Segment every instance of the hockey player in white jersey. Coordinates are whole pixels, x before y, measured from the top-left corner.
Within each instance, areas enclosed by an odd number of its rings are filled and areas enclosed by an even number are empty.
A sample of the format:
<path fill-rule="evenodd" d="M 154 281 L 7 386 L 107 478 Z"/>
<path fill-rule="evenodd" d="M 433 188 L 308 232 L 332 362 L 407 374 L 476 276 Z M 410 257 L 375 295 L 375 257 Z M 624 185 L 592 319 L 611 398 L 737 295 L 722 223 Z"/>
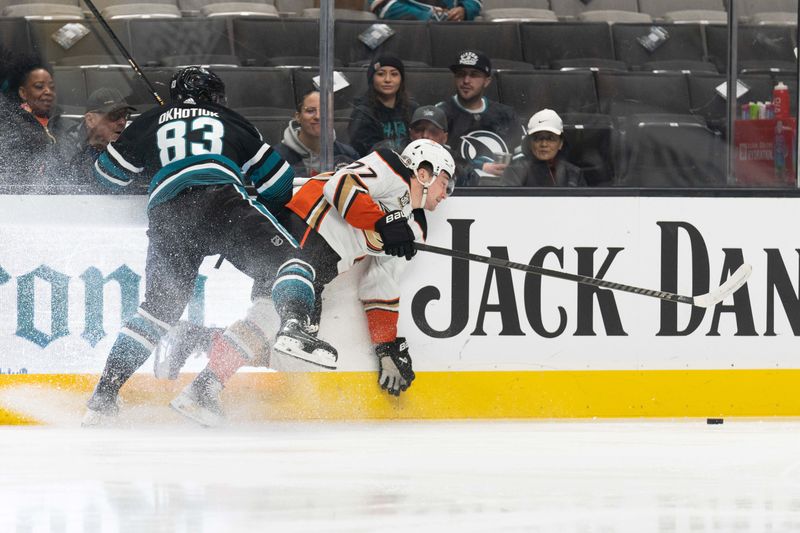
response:
<path fill-rule="evenodd" d="M 406 340 L 397 333 L 401 276 L 406 264 L 415 254 L 414 240 L 425 240 L 427 230 L 425 210 L 432 211 L 453 192 L 455 164 L 448 150 L 433 141 L 422 139 L 410 143 L 401 154 L 388 150 L 378 150 L 331 174 L 315 176 L 302 186 L 286 206 L 291 212 L 285 225 L 302 246 L 298 255 L 279 267 L 271 287 L 256 287 L 253 292 L 258 294 L 246 318 L 229 326 L 222 335 L 216 335 L 210 349 L 208 366 L 170 403 L 174 409 L 204 425 L 215 425 L 221 420 L 222 411 L 218 396 L 225 382 L 241 367 L 264 359 L 270 348 L 269 327 L 265 324 L 271 299 L 282 321 L 272 349 L 327 368 L 336 368 L 338 355 L 335 349 L 315 335 L 312 318 L 323 287 L 358 261 L 368 262 L 357 292 L 366 314 L 371 339 L 380 365 L 379 384 L 391 394 L 398 395 L 412 384 L 414 374 Z"/>

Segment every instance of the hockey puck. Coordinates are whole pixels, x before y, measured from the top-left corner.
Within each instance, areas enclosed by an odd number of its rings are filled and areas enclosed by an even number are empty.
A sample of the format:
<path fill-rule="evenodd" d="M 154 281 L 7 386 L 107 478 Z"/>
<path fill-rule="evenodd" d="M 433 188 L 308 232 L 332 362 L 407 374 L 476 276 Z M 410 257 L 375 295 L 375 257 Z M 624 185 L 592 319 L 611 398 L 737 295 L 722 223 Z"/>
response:
<path fill-rule="evenodd" d="M 723 424 L 724 420 L 723 418 L 707 418 L 707 424 L 712 425 L 718 425 Z"/>

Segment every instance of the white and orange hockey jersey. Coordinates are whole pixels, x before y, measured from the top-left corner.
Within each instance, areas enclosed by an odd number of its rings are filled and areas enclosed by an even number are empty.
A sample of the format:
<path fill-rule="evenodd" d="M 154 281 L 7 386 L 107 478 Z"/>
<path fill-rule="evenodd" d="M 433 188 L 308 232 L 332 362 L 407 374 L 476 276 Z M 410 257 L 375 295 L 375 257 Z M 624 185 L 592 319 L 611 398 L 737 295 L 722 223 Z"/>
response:
<path fill-rule="evenodd" d="M 294 195 L 287 206 L 310 226 L 301 242 L 301 247 L 311 229 L 317 231 L 340 257 L 338 272 L 342 273 L 361 260 L 367 261 L 366 270 L 359 287 L 359 297 L 364 306 L 373 343 L 393 341 L 396 337 L 400 294 L 400 280 L 407 259 L 384 255 L 380 237 L 375 230 L 375 223 L 386 213 L 400 209 L 408 219 L 416 240 L 425 240 L 427 228 L 423 209 L 412 210 L 409 180 L 414 179 L 413 172 L 403 164 L 398 154 L 390 150 L 379 150 L 369 154 L 332 174 L 322 174 L 308 180 Z"/>

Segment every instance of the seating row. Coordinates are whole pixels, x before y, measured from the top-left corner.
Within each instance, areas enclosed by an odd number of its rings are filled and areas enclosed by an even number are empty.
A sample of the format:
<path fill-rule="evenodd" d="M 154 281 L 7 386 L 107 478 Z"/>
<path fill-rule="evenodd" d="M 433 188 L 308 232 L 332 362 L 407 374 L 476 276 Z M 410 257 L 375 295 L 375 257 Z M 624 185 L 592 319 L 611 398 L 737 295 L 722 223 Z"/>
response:
<path fill-rule="evenodd" d="M 463 48 L 479 48 L 492 58 L 496 68 L 523 69 L 557 69 L 596 68 L 608 70 L 684 70 L 710 72 L 726 72 L 728 40 L 726 26 L 691 24 L 661 25 L 669 37 L 654 50 L 649 50 L 639 42 L 651 32 L 650 24 L 567 23 L 482 23 L 456 24 L 401 21 L 390 23 L 394 34 L 374 51 L 357 38 L 373 24 L 369 21 L 338 21 L 335 26 L 334 54 L 337 66 L 364 65 L 379 54 L 395 54 L 411 66 L 448 67 Z M 110 25 L 127 50 L 143 66 L 172 66 L 195 63 L 255 66 L 300 66 L 317 65 L 319 56 L 318 21 L 307 19 L 222 18 L 218 19 L 137 20 L 112 21 Z M 126 64 L 125 59 L 98 23 L 83 23 L 90 32 L 66 49 L 52 38 L 65 23 L 56 21 L 26 21 L 18 19 L 0 19 L 0 43 L 16 50 L 32 49 L 53 65 Z M 795 26 L 739 26 L 737 49 L 740 73 L 796 71 Z"/>

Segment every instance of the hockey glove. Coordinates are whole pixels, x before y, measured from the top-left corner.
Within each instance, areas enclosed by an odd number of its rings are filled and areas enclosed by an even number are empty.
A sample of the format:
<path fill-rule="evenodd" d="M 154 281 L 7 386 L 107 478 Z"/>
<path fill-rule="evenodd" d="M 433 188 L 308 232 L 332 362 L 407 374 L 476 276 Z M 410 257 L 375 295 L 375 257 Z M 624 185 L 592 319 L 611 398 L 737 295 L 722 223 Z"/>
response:
<path fill-rule="evenodd" d="M 412 368 L 412 361 L 408 349 L 408 343 L 404 337 L 398 337 L 395 341 L 382 343 L 375 346 L 375 351 L 379 358 L 381 367 L 379 378 L 379 383 L 381 387 L 391 394 L 397 396 L 402 392 L 408 389 L 415 378 L 415 374 Z"/>
<path fill-rule="evenodd" d="M 385 215 L 375 223 L 375 230 L 379 233 L 383 243 L 384 252 L 388 255 L 399 257 L 404 257 L 409 261 L 416 253 L 413 243 L 414 241 L 414 235 L 404 214 L 400 210 L 390 212 Z"/>

